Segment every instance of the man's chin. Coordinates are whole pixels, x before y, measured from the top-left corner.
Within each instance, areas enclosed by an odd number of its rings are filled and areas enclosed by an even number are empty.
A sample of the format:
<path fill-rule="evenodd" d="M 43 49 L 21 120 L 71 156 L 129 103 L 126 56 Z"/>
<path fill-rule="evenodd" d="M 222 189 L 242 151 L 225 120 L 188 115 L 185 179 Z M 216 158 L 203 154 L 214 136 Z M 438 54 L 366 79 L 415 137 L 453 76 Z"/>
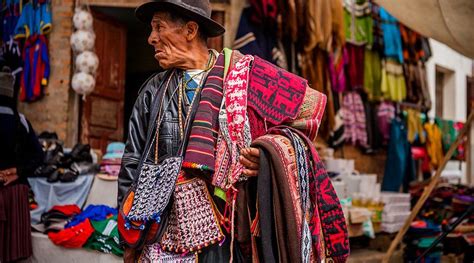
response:
<path fill-rule="evenodd" d="M 170 64 L 163 61 L 158 60 L 158 62 L 161 68 L 167 70 L 165 69 L 169 69 L 171 67 Z"/>

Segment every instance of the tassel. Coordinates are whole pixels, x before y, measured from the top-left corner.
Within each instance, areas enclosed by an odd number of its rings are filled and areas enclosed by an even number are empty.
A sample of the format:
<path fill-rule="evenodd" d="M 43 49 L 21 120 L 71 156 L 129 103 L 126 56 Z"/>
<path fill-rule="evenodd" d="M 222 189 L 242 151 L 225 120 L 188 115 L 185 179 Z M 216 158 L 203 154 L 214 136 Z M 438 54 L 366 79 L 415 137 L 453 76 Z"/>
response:
<path fill-rule="evenodd" d="M 235 208 L 238 191 L 233 185 L 229 190 L 232 192 L 232 200 L 231 219 L 231 235 L 230 254 L 230 258 L 229 262 L 232 263 L 233 261 L 234 248 L 235 230 Z"/>

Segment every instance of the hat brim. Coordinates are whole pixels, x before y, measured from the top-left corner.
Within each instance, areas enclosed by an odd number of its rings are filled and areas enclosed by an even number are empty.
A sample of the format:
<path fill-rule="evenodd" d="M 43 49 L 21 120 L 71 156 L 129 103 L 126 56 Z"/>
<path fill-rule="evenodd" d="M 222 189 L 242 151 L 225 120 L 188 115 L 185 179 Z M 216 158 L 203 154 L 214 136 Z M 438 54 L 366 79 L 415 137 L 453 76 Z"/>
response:
<path fill-rule="evenodd" d="M 150 23 L 153 16 L 155 12 L 162 11 L 174 11 L 178 14 L 197 22 L 207 35 L 209 37 L 214 37 L 219 36 L 225 33 L 225 28 L 217 22 L 209 18 L 170 1 L 168 0 L 163 0 L 159 1 L 145 3 L 139 6 L 135 11 L 135 16 L 141 21 L 145 23 Z"/>

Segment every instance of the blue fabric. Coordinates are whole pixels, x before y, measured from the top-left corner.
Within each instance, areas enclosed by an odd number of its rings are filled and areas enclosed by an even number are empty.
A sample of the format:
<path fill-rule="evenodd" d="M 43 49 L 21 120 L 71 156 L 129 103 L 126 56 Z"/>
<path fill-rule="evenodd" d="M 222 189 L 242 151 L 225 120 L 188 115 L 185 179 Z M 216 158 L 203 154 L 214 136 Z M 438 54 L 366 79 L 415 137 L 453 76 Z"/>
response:
<path fill-rule="evenodd" d="M 35 197 L 38 207 L 30 212 L 32 224 L 38 224 L 41 220 L 41 215 L 51 209 L 55 205 L 75 204 L 79 207 L 82 207 L 85 203 L 94 178 L 93 174 L 79 176 L 74 182 L 65 183 L 61 182 L 51 183 L 47 182 L 47 178 L 27 178 Z"/>
<path fill-rule="evenodd" d="M 46 3 L 42 4 L 41 4 L 39 8 L 39 13 L 37 10 L 36 15 L 36 23 L 38 23 L 39 31 L 40 34 L 46 34 L 50 32 L 52 27 L 52 19 L 51 8 L 50 4 Z"/>
<path fill-rule="evenodd" d="M 277 45 L 277 38 L 273 30 L 266 30 L 262 24 L 255 23 L 252 19 L 252 8 L 248 7 L 243 10 L 241 16 L 234 44 L 234 49 L 238 49 L 241 53 L 245 54 L 256 55 L 276 65 L 276 62 L 273 56 L 273 50 Z"/>
<path fill-rule="evenodd" d="M 110 215 L 117 215 L 117 209 L 104 205 L 89 205 L 83 212 L 75 216 L 74 217 L 69 223 L 65 225 L 65 228 L 69 228 L 79 224 L 87 219 L 95 221 L 100 221 L 104 220 Z"/>
<path fill-rule="evenodd" d="M 3 41 L 6 42 L 10 40 L 15 34 L 15 30 L 17 23 L 18 25 L 19 16 L 14 16 L 16 15 L 9 13 L 11 14 L 6 14 L 3 19 L 2 36 Z"/>
<path fill-rule="evenodd" d="M 32 3 L 31 2 L 26 4 L 23 8 L 22 12 L 15 29 L 15 38 L 26 38 L 30 36 L 35 27 L 34 24 L 34 19 L 37 17 L 34 15 L 34 11 Z"/>
<path fill-rule="evenodd" d="M 52 19 L 50 3 L 47 2 L 42 4 L 37 3 L 29 2 L 23 8 L 22 12 L 15 29 L 15 38 L 27 38 L 33 35 L 41 34 L 45 34 L 50 32 L 52 24 Z"/>
<path fill-rule="evenodd" d="M 415 168 L 414 161 L 411 154 L 411 147 L 407 138 L 407 130 L 404 124 L 396 118 L 392 120 L 391 126 L 390 139 L 388 149 L 388 153 L 382 185 L 382 191 L 391 191 L 398 192 L 402 184 L 405 192 L 407 191 L 409 182 L 415 179 Z"/>
<path fill-rule="evenodd" d="M 187 85 L 185 89 L 189 102 L 190 102 L 193 100 L 195 93 L 195 92 L 199 85 L 193 78 L 191 81 L 191 75 L 185 72 L 184 77 L 185 83 L 187 83 Z"/>
<path fill-rule="evenodd" d="M 401 36 L 399 28 L 398 21 L 392 16 L 384 9 L 380 8 L 379 14 L 382 21 L 381 27 L 383 32 L 384 46 L 384 53 L 386 57 L 396 59 L 399 63 L 403 63 L 403 53 Z"/>

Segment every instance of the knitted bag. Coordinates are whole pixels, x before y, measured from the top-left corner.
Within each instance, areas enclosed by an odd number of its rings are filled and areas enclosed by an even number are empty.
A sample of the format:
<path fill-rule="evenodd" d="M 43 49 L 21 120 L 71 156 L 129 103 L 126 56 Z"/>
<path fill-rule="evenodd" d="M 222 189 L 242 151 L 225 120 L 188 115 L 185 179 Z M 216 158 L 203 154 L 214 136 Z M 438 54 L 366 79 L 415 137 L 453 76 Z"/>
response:
<path fill-rule="evenodd" d="M 160 87 L 159 92 L 155 100 L 150 117 L 150 123 L 156 123 L 157 130 L 154 134 L 154 125 L 149 125 L 147 132 L 147 138 L 145 147 L 146 153 L 142 155 L 137 171 L 139 171 L 139 176 L 135 180 L 124 198 L 119 208 L 118 219 L 118 230 L 123 241 L 131 248 L 142 248 L 144 244 L 148 244 L 156 241 L 159 237 L 162 229 L 161 225 L 162 217 L 166 218 L 166 214 L 169 209 L 170 200 L 179 173 L 181 169 L 182 159 L 180 155 L 168 158 L 158 164 L 156 157 L 154 163 L 146 163 L 155 139 L 158 144 L 157 137 L 159 133 L 158 127 L 161 125 L 162 117 L 158 112 L 158 108 L 164 107 L 164 92 L 168 89 L 173 73 L 172 71 L 168 77 L 166 87 Z"/>
<path fill-rule="evenodd" d="M 223 240 L 224 236 L 220 227 L 213 203 L 205 182 L 201 179 L 196 177 L 192 179 L 177 183 L 174 195 L 174 200 L 169 218 L 169 223 L 161 241 L 162 250 L 178 253 L 196 252 L 210 245 Z"/>

